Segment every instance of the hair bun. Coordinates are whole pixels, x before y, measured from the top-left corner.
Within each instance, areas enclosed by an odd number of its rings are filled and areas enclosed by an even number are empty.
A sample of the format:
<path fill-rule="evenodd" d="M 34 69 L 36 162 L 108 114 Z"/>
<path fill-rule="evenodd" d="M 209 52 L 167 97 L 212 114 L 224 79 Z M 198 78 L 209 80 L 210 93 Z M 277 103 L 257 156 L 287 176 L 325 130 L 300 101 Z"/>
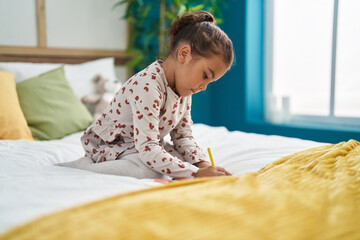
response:
<path fill-rule="evenodd" d="M 169 38 L 173 38 L 175 36 L 183 29 L 187 26 L 189 25 L 193 25 L 197 23 L 206 22 L 215 22 L 213 15 L 211 13 L 204 11 L 199 11 L 195 12 L 190 12 L 186 13 L 182 16 L 178 16 L 173 22 L 169 28 L 168 30 L 168 34 Z"/>
<path fill-rule="evenodd" d="M 168 30 L 169 41 L 168 43 L 170 55 L 176 52 L 180 43 L 190 45 L 191 51 L 191 55 L 194 57 L 210 57 L 213 55 L 222 55 L 225 63 L 229 66 L 232 64 L 234 57 L 232 41 L 228 37 L 218 26 L 214 25 L 214 18 L 211 13 L 204 11 L 185 13 L 184 15 L 176 18 L 171 25 Z"/>

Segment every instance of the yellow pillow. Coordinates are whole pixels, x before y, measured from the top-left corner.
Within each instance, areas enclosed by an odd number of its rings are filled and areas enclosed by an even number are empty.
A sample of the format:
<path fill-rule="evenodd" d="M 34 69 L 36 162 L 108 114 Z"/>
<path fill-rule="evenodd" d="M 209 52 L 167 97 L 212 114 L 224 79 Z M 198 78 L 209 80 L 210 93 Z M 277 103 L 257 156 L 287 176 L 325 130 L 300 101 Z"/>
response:
<path fill-rule="evenodd" d="M 13 74 L 9 72 L 0 71 L 0 139 L 20 139 L 33 140 L 32 135 L 20 106 L 16 90 L 16 87 Z"/>

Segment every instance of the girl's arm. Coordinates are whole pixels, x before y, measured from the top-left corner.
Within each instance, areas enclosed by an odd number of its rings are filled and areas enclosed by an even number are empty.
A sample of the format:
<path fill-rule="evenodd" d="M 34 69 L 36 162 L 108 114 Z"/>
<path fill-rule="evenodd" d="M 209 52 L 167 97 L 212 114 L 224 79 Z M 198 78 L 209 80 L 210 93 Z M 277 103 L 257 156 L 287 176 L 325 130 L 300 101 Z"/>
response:
<path fill-rule="evenodd" d="M 160 123 L 159 117 L 162 99 L 164 98 L 161 88 L 158 82 L 153 80 L 141 79 L 141 81 L 136 81 L 136 84 L 129 84 L 125 90 L 127 99 L 132 109 L 134 129 L 134 133 L 135 147 L 139 154 L 142 161 L 150 168 L 160 173 L 176 178 L 193 178 L 197 172 L 199 168 L 187 162 L 184 162 L 168 153 L 160 144 L 159 121 Z"/>
<path fill-rule="evenodd" d="M 191 127 L 193 123 L 190 116 L 190 112 L 188 109 L 183 118 L 176 127 L 172 130 L 170 134 L 176 150 L 183 156 L 185 160 L 200 168 L 194 177 L 200 177 L 223 176 L 232 176 L 229 172 L 222 167 L 216 166 L 211 166 L 211 164 L 205 160 L 207 156 L 195 141 L 192 132 Z"/>
<path fill-rule="evenodd" d="M 173 141 L 175 149 L 183 156 L 186 161 L 197 166 L 202 167 L 211 165 L 206 161 L 207 157 L 204 151 L 200 148 L 194 139 L 191 127 L 193 123 L 190 114 L 190 110 L 187 110 L 183 117 L 176 127 L 170 132 L 171 140 Z"/>

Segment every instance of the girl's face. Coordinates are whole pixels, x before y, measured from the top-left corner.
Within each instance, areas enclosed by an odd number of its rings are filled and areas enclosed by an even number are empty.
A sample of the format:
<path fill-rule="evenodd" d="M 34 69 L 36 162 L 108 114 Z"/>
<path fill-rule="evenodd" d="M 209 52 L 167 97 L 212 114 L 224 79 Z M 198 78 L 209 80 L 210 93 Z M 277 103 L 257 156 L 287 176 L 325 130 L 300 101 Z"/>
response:
<path fill-rule="evenodd" d="M 225 63 L 222 55 L 214 55 L 208 58 L 203 57 L 199 57 L 194 59 L 191 54 L 191 49 L 189 45 L 183 45 L 179 50 L 177 55 L 178 59 L 174 77 L 175 86 L 175 90 L 177 94 L 183 97 L 191 95 L 198 92 L 206 90 L 208 84 L 217 80 L 223 76 L 227 72 L 228 68 Z"/>

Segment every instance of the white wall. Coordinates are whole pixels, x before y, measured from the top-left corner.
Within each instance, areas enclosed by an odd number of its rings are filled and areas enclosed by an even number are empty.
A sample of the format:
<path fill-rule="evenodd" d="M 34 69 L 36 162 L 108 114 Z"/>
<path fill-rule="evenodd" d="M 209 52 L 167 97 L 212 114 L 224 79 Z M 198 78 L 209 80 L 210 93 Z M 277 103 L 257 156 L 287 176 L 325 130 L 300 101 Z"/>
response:
<path fill-rule="evenodd" d="M 71 48 L 100 49 L 111 49 L 124 50 L 126 47 L 126 22 L 120 18 L 124 13 L 124 7 L 111 9 L 118 0 L 45 0 L 46 10 L 46 15 L 47 43 L 49 47 Z"/>
<path fill-rule="evenodd" d="M 0 0 L 0 45 L 25 46 L 33 47 L 37 46 L 36 19 L 36 14 L 35 1 L 23 0 Z"/>
<path fill-rule="evenodd" d="M 45 0 L 46 18 L 47 47 L 52 48 L 100 49 L 103 50 L 125 50 L 127 43 L 127 28 L 126 21 L 121 18 L 125 10 L 125 6 L 123 6 L 112 9 L 113 5 L 120 0 Z M 0 45 L 35 47 L 37 46 L 36 9 L 35 0 L 0 0 Z M 124 81 L 126 77 L 126 67 L 117 67 L 117 75 L 120 80 Z"/>

